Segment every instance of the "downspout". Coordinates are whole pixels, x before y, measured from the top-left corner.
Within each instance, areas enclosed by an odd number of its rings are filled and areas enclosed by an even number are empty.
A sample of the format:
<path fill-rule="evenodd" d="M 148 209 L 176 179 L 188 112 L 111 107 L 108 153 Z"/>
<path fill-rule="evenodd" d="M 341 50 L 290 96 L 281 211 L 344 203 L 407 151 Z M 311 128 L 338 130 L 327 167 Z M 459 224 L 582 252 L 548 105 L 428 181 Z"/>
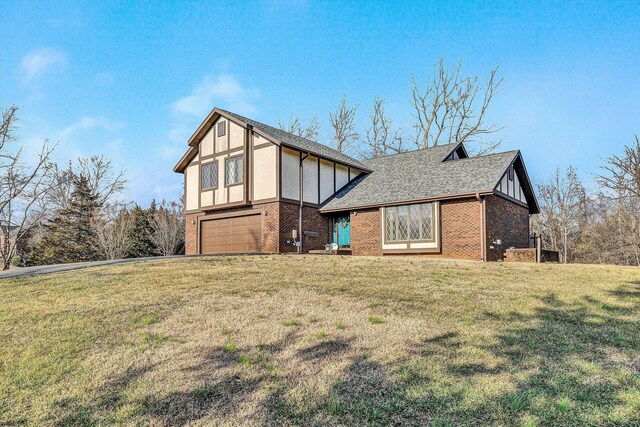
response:
<path fill-rule="evenodd" d="M 309 158 L 309 153 L 305 153 L 303 156 L 301 152 L 299 167 L 299 197 L 300 201 L 299 210 L 298 238 L 297 254 L 302 254 L 303 234 L 303 173 L 303 162 L 308 156 Z"/>

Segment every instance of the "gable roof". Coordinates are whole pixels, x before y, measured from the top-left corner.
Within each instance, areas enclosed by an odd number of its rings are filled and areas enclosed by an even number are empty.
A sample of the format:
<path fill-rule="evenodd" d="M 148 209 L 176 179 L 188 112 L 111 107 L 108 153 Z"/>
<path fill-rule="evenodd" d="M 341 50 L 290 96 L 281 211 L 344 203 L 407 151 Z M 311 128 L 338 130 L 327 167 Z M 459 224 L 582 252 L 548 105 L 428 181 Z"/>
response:
<path fill-rule="evenodd" d="M 507 169 L 521 155 L 518 150 L 456 160 L 443 161 L 460 144 L 449 144 L 363 161 L 374 172 L 360 176 L 337 192 L 319 211 L 326 212 L 406 202 L 417 200 L 439 199 L 455 196 L 482 194 L 491 194 Z M 534 197 L 529 211 L 537 211 L 537 204 Z"/>
<path fill-rule="evenodd" d="M 191 147 L 174 168 L 175 172 L 182 172 L 190 160 L 194 157 L 197 152 L 197 144 L 204 135 L 211 125 L 220 115 L 245 127 L 250 126 L 258 133 L 271 140 L 278 145 L 282 145 L 320 157 L 332 160 L 367 171 L 370 171 L 366 164 L 358 160 L 327 146 L 273 127 L 235 113 L 218 108 L 214 108 L 208 116 L 190 138 L 188 143 Z"/>

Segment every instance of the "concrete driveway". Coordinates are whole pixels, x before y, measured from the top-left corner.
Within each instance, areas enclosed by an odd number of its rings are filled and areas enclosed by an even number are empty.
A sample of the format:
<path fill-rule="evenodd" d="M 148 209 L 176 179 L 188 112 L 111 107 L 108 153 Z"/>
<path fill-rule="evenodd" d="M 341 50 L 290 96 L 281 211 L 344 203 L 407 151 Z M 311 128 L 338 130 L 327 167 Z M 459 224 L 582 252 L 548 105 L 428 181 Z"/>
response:
<path fill-rule="evenodd" d="M 76 270 L 90 267 L 143 261 L 168 259 L 184 257 L 184 255 L 175 255 L 173 256 L 165 256 L 138 258 L 111 260 L 72 263 L 18 268 L 4 271 L 0 271 L 0 279 L 11 278 L 35 275 Z"/>

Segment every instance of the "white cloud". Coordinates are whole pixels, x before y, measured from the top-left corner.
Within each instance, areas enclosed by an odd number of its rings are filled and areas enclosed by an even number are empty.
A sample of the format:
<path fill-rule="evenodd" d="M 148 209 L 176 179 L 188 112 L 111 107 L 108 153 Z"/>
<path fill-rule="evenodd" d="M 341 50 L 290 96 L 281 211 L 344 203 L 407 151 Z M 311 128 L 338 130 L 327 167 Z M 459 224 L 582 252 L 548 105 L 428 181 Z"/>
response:
<path fill-rule="evenodd" d="M 206 115 L 212 108 L 215 105 L 223 106 L 235 112 L 243 114 L 254 114 L 257 110 L 254 102 L 259 96 L 259 92 L 254 89 L 247 89 L 243 87 L 235 76 L 226 73 L 222 73 L 214 78 L 210 76 L 206 76 L 196 85 L 191 94 L 176 101 L 171 105 L 172 111 L 177 115 L 185 115 L 200 118 Z"/>
<path fill-rule="evenodd" d="M 191 94 L 179 99 L 171 104 L 171 110 L 175 118 L 175 122 L 168 133 L 168 139 L 172 142 L 161 149 L 164 158 L 175 157 L 177 153 L 184 151 L 184 145 L 190 136 L 199 124 L 215 106 L 246 115 L 257 113 L 257 107 L 255 103 L 260 96 L 259 90 L 253 88 L 249 89 L 243 86 L 237 78 L 231 74 L 223 72 L 214 77 L 209 75 L 204 76 L 200 82 L 193 89 Z M 176 143 L 181 144 L 176 147 Z"/>
<path fill-rule="evenodd" d="M 97 129 L 102 129 L 108 131 L 116 130 L 122 128 L 122 124 L 117 122 L 113 122 L 103 118 L 95 117 L 83 117 L 83 118 L 63 129 L 59 135 L 60 139 L 65 139 L 81 131 Z"/>
<path fill-rule="evenodd" d="M 29 53 L 22 58 L 22 69 L 24 73 L 24 78 L 28 81 L 41 74 L 48 69 L 52 67 L 64 67 L 67 63 L 67 56 L 63 52 L 50 48 L 42 48 Z"/>

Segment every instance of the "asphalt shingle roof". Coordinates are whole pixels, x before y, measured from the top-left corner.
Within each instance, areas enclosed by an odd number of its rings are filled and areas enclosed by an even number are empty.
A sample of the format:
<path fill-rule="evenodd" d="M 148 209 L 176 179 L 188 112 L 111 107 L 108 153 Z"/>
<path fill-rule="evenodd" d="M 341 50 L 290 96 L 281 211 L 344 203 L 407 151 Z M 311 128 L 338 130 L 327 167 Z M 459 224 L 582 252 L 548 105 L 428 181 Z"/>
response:
<path fill-rule="evenodd" d="M 327 146 L 301 137 L 265 124 L 226 110 L 218 109 L 220 111 L 242 122 L 246 123 L 286 145 L 297 148 L 301 150 L 332 159 L 367 170 L 369 169 L 364 162 L 360 161 Z"/>
<path fill-rule="evenodd" d="M 319 210 L 326 211 L 420 199 L 493 190 L 510 164 L 518 154 L 517 150 L 444 162 L 444 158 L 455 148 L 455 143 L 363 161 L 366 166 L 374 172 L 360 176 L 342 189 Z"/>

